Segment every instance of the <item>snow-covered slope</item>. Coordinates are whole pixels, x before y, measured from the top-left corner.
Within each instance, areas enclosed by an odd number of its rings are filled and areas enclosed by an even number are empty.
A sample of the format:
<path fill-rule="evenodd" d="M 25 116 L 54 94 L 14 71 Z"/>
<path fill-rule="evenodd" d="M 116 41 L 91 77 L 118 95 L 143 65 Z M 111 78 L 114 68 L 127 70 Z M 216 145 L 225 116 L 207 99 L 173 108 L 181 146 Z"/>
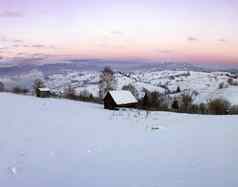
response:
<path fill-rule="evenodd" d="M 176 91 L 178 86 L 183 91 L 196 91 L 197 95 L 194 99 L 195 103 L 199 103 L 206 102 L 210 99 L 218 98 L 224 98 L 231 102 L 231 104 L 238 104 L 238 86 L 229 85 L 228 80 L 231 79 L 238 85 L 238 80 L 235 75 L 229 73 L 223 72 L 212 72 L 212 73 L 185 71 L 151 71 L 136 71 L 132 73 L 128 73 L 118 72 L 115 75 L 117 82 L 117 89 L 121 89 L 125 85 L 131 84 L 135 86 L 139 93 L 140 98 L 144 95 L 142 90 L 146 89 L 150 91 L 157 91 L 162 93 L 166 92 L 170 92 L 172 93 Z M 55 88 L 56 92 L 57 90 L 63 91 L 64 86 L 70 84 L 75 87 L 77 92 L 79 92 L 86 89 L 95 96 L 98 96 L 98 90 L 99 72 L 74 72 L 63 75 L 61 74 L 50 76 L 47 78 L 47 83 L 51 88 Z M 223 88 L 219 88 L 220 84 L 223 84 Z"/>
<path fill-rule="evenodd" d="M 238 126 L 238 116 L 207 116 L 179 114 L 162 112 L 146 113 L 142 111 L 130 110 L 111 111 L 105 110 L 101 105 L 54 99 L 40 99 L 28 96 L 19 96 L 0 92 L 0 186 L 9 187 L 51 187 L 55 186 L 60 187 L 77 186 L 90 187 L 95 186 L 112 187 L 155 187 L 159 186 L 168 187 L 174 186 L 179 187 L 209 187 L 213 186 L 220 187 L 234 187 L 238 185 L 237 175 L 238 171 L 238 146 L 237 142 Z"/>
<path fill-rule="evenodd" d="M 139 70 L 132 72 L 116 72 L 115 75 L 117 82 L 117 89 L 121 89 L 124 85 L 133 84 L 138 91 L 140 97 L 144 97 L 144 90 L 146 89 L 150 91 L 157 91 L 163 93 L 174 93 L 179 86 L 182 91 L 195 91 L 197 94 L 194 99 L 195 103 L 199 103 L 206 102 L 210 99 L 221 97 L 225 98 L 233 104 L 238 104 L 238 81 L 238 77 L 233 74 L 225 72 L 210 72 L 212 73 L 189 71 L 171 71 L 167 70 L 161 71 L 151 69 L 149 70 Z M 0 77 L 0 81 L 4 82 L 7 88 L 19 85 L 25 87 L 32 88 L 32 83 L 34 79 L 39 78 L 44 79 L 48 87 L 54 91 L 60 93 L 62 93 L 66 87 L 71 86 L 76 89 L 76 94 L 86 90 L 97 98 L 98 94 L 98 85 L 100 73 L 99 71 L 67 71 L 60 73 L 48 75 L 44 77 L 42 73 L 39 71 L 34 70 L 28 74 L 6 77 Z M 230 78 L 236 85 L 231 85 L 227 82 Z M 219 87 L 223 84 L 222 88 Z"/>

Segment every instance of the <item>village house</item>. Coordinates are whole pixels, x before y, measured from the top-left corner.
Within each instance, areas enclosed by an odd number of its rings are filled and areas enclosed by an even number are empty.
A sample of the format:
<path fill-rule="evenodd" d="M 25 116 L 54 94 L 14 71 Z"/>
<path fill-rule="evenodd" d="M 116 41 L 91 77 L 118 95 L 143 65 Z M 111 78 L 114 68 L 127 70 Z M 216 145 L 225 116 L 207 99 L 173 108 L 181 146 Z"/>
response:
<path fill-rule="evenodd" d="M 50 97 L 51 94 L 50 89 L 45 87 L 46 88 L 37 88 L 37 89 L 36 93 L 37 97 L 44 97 L 42 98 L 46 97 Z"/>
<path fill-rule="evenodd" d="M 110 91 L 105 95 L 104 100 L 104 108 L 107 109 L 115 109 L 119 107 L 134 107 L 136 106 L 138 102 L 136 98 L 134 97 L 130 91 L 121 90 L 119 91 Z"/>

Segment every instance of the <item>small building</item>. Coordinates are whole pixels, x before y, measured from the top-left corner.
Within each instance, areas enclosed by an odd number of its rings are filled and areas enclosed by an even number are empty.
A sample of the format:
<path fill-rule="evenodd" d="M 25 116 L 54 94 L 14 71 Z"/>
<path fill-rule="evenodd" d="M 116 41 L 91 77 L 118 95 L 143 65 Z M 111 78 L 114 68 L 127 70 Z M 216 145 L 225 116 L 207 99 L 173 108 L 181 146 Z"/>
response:
<path fill-rule="evenodd" d="M 121 90 L 119 91 L 110 91 L 105 95 L 104 100 L 104 108 L 107 109 L 116 109 L 118 107 L 134 107 L 136 106 L 138 102 L 136 98 L 134 97 L 130 91 Z"/>
<path fill-rule="evenodd" d="M 42 98 L 46 97 L 50 97 L 51 95 L 50 89 L 45 87 L 46 88 L 37 88 L 37 92 L 36 93 L 37 97 L 44 97 Z"/>

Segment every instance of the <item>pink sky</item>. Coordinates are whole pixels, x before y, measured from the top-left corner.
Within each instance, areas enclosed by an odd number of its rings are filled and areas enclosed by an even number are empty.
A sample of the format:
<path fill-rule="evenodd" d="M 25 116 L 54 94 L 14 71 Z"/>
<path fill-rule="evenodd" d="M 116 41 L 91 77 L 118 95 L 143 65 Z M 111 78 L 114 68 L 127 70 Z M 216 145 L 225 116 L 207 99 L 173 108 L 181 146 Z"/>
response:
<path fill-rule="evenodd" d="M 1 26 L 0 35 L 0 57 L 4 58 L 27 57 L 35 54 L 48 56 L 59 58 L 66 56 L 81 58 L 88 58 L 133 59 L 137 58 L 164 61 L 175 61 L 207 63 L 238 63 L 238 26 L 237 22 L 238 18 L 238 1 L 234 0 L 202 0 L 198 1 L 188 0 L 122 0 L 118 1 L 108 0 L 43 0 L 39 1 L 31 0 L 0 0 L 0 22 Z"/>

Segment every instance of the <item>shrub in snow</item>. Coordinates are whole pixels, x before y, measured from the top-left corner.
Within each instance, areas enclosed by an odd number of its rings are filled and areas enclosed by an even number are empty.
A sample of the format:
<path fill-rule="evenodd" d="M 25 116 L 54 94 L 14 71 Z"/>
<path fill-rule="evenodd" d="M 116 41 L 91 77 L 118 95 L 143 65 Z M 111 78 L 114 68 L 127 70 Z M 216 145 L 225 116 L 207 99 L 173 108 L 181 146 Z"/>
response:
<path fill-rule="evenodd" d="M 227 80 L 228 84 L 233 85 L 234 80 L 231 78 L 230 78 Z"/>
<path fill-rule="evenodd" d="M 181 95 L 181 100 L 180 109 L 179 107 L 180 112 L 191 112 L 191 109 L 193 101 L 193 95 L 188 92 L 189 93 L 185 93 Z"/>
<path fill-rule="evenodd" d="M 195 90 L 192 92 L 192 97 L 200 95 L 199 94 L 199 92 Z"/>
<path fill-rule="evenodd" d="M 180 87 L 178 86 L 176 90 L 177 93 L 180 93 L 181 91 Z"/>
<path fill-rule="evenodd" d="M 176 77 L 172 75 L 170 76 L 169 77 L 170 80 L 174 80 L 175 78 Z"/>
<path fill-rule="evenodd" d="M 159 108 L 161 101 L 160 97 L 160 93 L 158 92 L 154 92 L 156 91 L 152 92 L 151 91 L 150 100 L 150 106 L 153 108 Z"/>
<path fill-rule="evenodd" d="M 207 104 L 203 103 L 202 103 L 200 104 L 199 105 L 199 113 L 202 114 L 207 114 L 208 112 L 208 108 Z"/>
<path fill-rule="evenodd" d="M 186 77 L 191 76 L 191 74 L 188 70 L 188 72 L 183 75 Z"/>
<path fill-rule="evenodd" d="M 224 82 L 222 82 L 220 83 L 218 88 L 221 89 L 225 88 L 224 87 Z"/>
<path fill-rule="evenodd" d="M 229 78 L 227 81 L 228 84 L 234 86 L 238 86 L 238 82 L 233 79 L 234 78 Z"/>
<path fill-rule="evenodd" d="M 234 105 L 232 106 L 231 107 L 229 111 L 229 114 L 238 114 L 238 105 Z"/>
<path fill-rule="evenodd" d="M 92 102 L 96 101 L 92 94 L 87 91 L 89 90 L 84 90 L 82 91 L 81 91 L 79 96 L 78 99 L 82 101 L 92 101 Z"/>
<path fill-rule="evenodd" d="M 209 114 L 213 114 L 220 115 L 228 114 L 229 110 L 231 105 L 230 105 L 229 101 L 226 100 L 221 98 L 217 98 L 219 99 L 214 99 L 209 101 L 208 104 L 208 110 Z"/>
<path fill-rule="evenodd" d="M 190 109 L 189 112 L 190 113 L 194 113 L 195 114 L 199 113 L 199 105 L 195 104 L 192 104 Z"/>
<path fill-rule="evenodd" d="M 89 90 L 83 90 L 79 93 L 81 94 L 76 94 L 75 89 L 73 88 L 69 85 L 66 89 L 65 87 L 64 94 L 64 98 L 65 98 L 78 101 L 85 101 L 92 102 L 101 103 L 99 99 L 100 98 L 95 98 L 92 94 L 87 91 Z"/>
<path fill-rule="evenodd" d="M 91 94 L 90 94 L 88 90 L 85 89 L 85 90 L 80 91 L 80 96 L 85 97 L 90 97 Z"/>
<path fill-rule="evenodd" d="M 71 87 L 71 85 L 68 86 L 68 87 L 64 89 L 64 97 L 68 99 L 76 99 L 76 96 L 75 89 Z"/>
<path fill-rule="evenodd" d="M 29 90 L 25 88 L 22 88 L 18 86 L 17 86 L 13 88 L 12 91 L 13 93 L 20 94 L 25 94 L 29 92 Z"/>
<path fill-rule="evenodd" d="M 140 108 L 147 109 L 149 107 L 150 103 L 149 93 L 150 92 L 146 91 L 144 96 L 143 99 L 140 100 L 139 105 L 140 106 L 142 107 Z"/>
<path fill-rule="evenodd" d="M 222 82 L 220 83 L 218 88 L 221 89 L 228 88 L 229 86 L 230 85 L 223 83 L 225 82 Z"/>
<path fill-rule="evenodd" d="M 146 92 L 146 93 L 142 101 L 142 106 L 144 109 L 153 110 L 168 110 L 168 102 L 169 98 L 165 95 L 158 93 L 160 92 L 153 91 L 155 92 Z"/>

